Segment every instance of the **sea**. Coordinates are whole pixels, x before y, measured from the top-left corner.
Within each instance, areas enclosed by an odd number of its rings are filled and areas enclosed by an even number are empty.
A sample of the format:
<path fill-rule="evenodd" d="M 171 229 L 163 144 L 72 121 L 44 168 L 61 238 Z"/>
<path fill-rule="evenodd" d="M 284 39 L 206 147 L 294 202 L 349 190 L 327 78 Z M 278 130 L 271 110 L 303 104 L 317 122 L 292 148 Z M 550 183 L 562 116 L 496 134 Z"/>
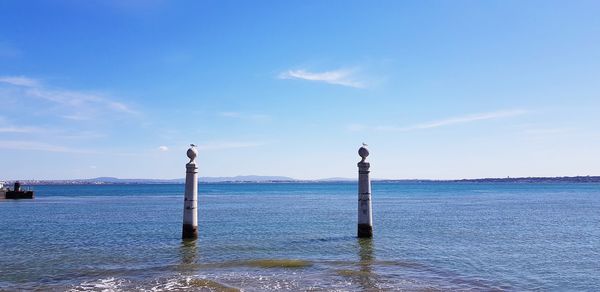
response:
<path fill-rule="evenodd" d="M 357 187 L 355 182 L 336 183 L 228 183 L 199 185 L 199 240 L 181 241 L 184 185 L 51 185 L 34 187 L 36 198 L 32 200 L 0 200 L 0 291 L 291 291 L 600 291 L 600 184 L 572 183 L 374 182 L 372 188 L 374 235 L 372 239 L 357 239 Z"/>

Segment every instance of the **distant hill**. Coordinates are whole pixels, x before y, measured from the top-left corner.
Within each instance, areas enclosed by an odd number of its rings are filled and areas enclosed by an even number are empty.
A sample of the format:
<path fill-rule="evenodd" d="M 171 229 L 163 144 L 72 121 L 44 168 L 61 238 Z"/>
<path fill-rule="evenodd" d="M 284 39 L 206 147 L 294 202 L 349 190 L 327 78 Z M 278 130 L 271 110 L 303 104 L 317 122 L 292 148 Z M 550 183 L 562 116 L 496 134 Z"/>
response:
<path fill-rule="evenodd" d="M 105 183 L 109 184 L 130 183 L 179 183 L 185 181 L 182 179 L 123 179 L 112 177 L 97 177 L 99 178 L 83 179 L 81 181 L 92 183 Z"/>
<path fill-rule="evenodd" d="M 274 182 L 295 181 L 295 179 L 293 178 L 282 176 L 267 176 L 249 175 L 244 176 L 226 177 L 199 177 L 199 182 L 204 183 L 233 182 Z M 150 184 L 181 183 L 185 183 L 185 178 L 175 179 L 122 179 L 111 177 L 100 177 L 84 180 L 91 183 L 95 182 L 102 183 L 106 183 L 117 184 L 122 183 L 126 184 L 130 183 L 145 184 Z"/>
<path fill-rule="evenodd" d="M 472 179 L 450 180 L 410 179 L 401 179 L 397 180 L 391 179 L 371 179 L 377 183 L 397 183 L 401 182 L 412 183 L 429 183 L 433 182 L 456 183 L 558 183 L 562 182 L 567 183 L 600 183 L 600 176 L 576 176 L 574 177 L 530 177 L 508 178 L 490 178 Z M 223 177 L 199 177 L 199 183 L 255 183 L 259 182 L 266 183 L 287 183 L 291 182 L 298 183 L 317 183 L 340 182 L 356 182 L 356 179 L 339 177 L 310 180 L 300 180 L 284 176 L 269 176 L 247 175 L 245 176 Z M 98 177 L 89 179 L 55 180 L 20 180 L 25 185 L 64 184 L 82 185 L 89 184 L 180 184 L 185 183 L 185 178 L 173 179 L 123 179 L 111 177 Z M 10 185 L 15 181 L 7 181 L 5 185 Z"/>
<path fill-rule="evenodd" d="M 350 178 L 336 177 L 331 177 L 333 178 L 329 178 L 317 179 L 313 181 L 324 182 L 344 182 L 355 181 L 358 179 L 354 178 Z"/>
<path fill-rule="evenodd" d="M 525 177 L 509 178 L 511 177 L 503 178 L 488 178 L 474 179 L 452 180 L 459 183 L 463 181 L 468 182 L 492 182 L 527 183 L 540 183 L 557 182 L 580 183 L 593 183 L 600 182 L 600 176 L 580 176 L 568 177 Z"/>
<path fill-rule="evenodd" d="M 180 184 L 185 183 L 185 178 L 171 179 L 124 179 L 112 177 L 96 177 L 98 178 L 84 179 L 58 180 L 21 180 L 21 182 L 27 185 L 56 184 L 74 184 L 78 185 L 91 184 L 97 185 L 98 184 Z M 199 177 L 199 183 L 241 183 L 248 182 L 246 183 L 259 182 L 291 182 L 298 181 L 290 177 L 280 176 L 268 176 L 249 175 L 245 176 L 225 177 Z M 11 181 L 6 182 L 11 184 Z"/>
<path fill-rule="evenodd" d="M 600 176 L 580 176 L 568 177 L 517 177 L 513 178 L 509 177 L 505 178 L 487 178 L 469 179 L 447 180 L 416 179 L 404 180 L 392 180 L 394 179 L 377 180 L 380 182 L 387 182 L 391 183 L 398 182 L 442 182 L 461 183 L 465 182 L 470 183 L 558 183 L 562 182 L 567 183 L 600 183 Z"/>

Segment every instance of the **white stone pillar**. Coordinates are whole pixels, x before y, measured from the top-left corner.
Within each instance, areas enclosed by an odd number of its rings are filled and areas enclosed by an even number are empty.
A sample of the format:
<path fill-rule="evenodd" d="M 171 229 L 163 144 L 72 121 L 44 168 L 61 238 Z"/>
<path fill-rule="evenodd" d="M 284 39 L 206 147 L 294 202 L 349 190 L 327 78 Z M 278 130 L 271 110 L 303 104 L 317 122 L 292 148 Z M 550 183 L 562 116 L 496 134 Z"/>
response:
<path fill-rule="evenodd" d="M 195 159 L 197 155 L 197 151 L 193 143 L 187 151 L 187 155 L 190 160 L 186 165 L 186 175 L 185 188 L 184 207 L 183 218 L 182 239 L 194 239 L 198 238 L 198 223 L 197 200 L 198 196 L 197 192 L 198 184 L 198 169 L 195 162 Z"/>
<path fill-rule="evenodd" d="M 373 234 L 372 212 L 371 199 L 371 184 L 369 174 L 370 163 L 365 161 L 366 158 L 369 154 L 369 150 L 365 146 L 359 148 L 358 154 L 361 156 L 362 160 L 357 164 L 359 169 L 358 182 L 358 228 L 357 233 L 359 238 L 370 238 Z"/>

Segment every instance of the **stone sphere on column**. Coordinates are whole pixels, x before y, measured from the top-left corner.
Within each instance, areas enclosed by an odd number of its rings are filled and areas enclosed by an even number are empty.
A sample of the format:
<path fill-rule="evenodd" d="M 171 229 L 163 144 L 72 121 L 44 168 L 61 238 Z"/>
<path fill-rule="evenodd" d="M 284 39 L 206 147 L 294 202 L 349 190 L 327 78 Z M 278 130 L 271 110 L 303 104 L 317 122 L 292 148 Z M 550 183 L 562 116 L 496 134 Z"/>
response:
<path fill-rule="evenodd" d="M 187 150 L 187 155 L 190 160 L 189 164 L 190 163 L 193 163 L 196 157 L 197 157 L 197 153 L 198 153 L 194 145 Z"/>
<path fill-rule="evenodd" d="M 367 148 L 363 146 L 364 147 L 360 147 L 358 151 L 359 156 L 364 160 L 368 155 L 369 157 L 369 152 Z"/>

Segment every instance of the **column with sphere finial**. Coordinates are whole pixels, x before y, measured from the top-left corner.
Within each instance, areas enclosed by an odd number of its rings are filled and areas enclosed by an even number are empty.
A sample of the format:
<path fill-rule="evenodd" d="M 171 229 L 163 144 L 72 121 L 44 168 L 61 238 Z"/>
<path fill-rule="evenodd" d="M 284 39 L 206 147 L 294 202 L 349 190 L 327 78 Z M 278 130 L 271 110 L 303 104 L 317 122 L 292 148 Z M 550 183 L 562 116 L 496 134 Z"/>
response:
<path fill-rule="evenodd" d="M 365 161 L 369 153 L 368 149 L 366 147 L 367 145 L 363 143 L 363 146 L 359 148 L 358 154 L 363 159 L 357 164 L 359 169 L 358 182 L 358 228 L 357 233 L 359 238 L 369 238 L 373 236 L 372 210 L 371 201 L 371 185 L 369 173 L 370 173 L 370 163 Z"/>
<path fill-rule="evenodd" d="M 190 160 L 186 165 L 186 178 L 185 183 L 184 206 L 183 218 L 182 239 L 194 239 L 198 238 L 198 223 L 197 200 L 198 196 L 197 192 L 198 186 L 198 169 L 195 162 L 195 159 L 197 155 L 197 151 L 195 145 L 191 144 L 191 146 L 187 151 L 187 155 Z"/>

